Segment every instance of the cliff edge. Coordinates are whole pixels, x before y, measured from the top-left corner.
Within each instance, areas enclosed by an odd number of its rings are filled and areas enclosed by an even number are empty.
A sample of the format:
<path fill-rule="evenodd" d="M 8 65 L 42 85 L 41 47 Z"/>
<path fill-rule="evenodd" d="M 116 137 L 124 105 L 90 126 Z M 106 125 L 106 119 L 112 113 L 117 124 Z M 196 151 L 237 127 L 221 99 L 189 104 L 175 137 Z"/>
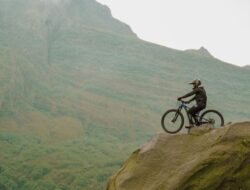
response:
<path fill-rule="evenodd" d="M 158 134 L 148 143 L 141 148 L 132 153 L 129 159 L 125 162 L 120 170 L 113 176 L 110 179 L 107 186 L 107 190 L 195 190 L 206 189 L 217 190 L 242 189 L 240 190 L 250 189 L 250 122 L 243 122 L 229 125 L 219 129 L 197 128 L 192 131 L 190 135 L 184 134 L 171 135 L 165 134 Z"/>

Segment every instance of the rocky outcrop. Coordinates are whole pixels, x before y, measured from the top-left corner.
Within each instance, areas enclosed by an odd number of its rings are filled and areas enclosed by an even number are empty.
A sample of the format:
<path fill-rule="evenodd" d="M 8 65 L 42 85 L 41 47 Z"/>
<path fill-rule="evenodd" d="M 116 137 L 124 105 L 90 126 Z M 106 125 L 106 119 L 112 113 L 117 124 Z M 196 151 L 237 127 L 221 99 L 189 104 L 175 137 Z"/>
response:
<path fill-rule="evenodd" d="M 141 148 L 135 151 L 116 174 L 110 178 L 106 190 L 192 190 L 209 189 L 213 190 L 234 189 L 250 189 L 250 122 L 232 124 L 218 129 L 199 128 L 192 130 L 190 134 L 179 134 L 175 135 L 159 134 L 148 143 Z"/>
<path fill-rule="evenodd" d="M 189 49 L 184 51 L 184 52 L 192 55 L 196 55 L 206 57 L 212 57 L 213 59 L 213 57 L 209 51 L 205 48 L 203 46 L 198 49 Z"/>

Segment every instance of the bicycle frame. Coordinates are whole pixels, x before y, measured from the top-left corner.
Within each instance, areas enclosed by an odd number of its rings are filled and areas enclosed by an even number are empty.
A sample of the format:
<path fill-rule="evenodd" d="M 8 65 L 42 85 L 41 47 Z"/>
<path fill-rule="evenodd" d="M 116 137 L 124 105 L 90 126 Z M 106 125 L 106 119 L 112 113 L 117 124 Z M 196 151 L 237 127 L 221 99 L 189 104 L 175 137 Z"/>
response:
<path fill-rule="evenodd" d="M 194 124 L 198 126 L 204 124 L 211 123 L 213 122 L 208 120 L 204 118 L 203 117 L 203 121 L 200 121 L 200 117 L 198 113 L 197 118 L 197 120 L 195 120 L 188 112 L 189 108 L 190 109 L 185 102 L 181 101 L 181 105 L 178 108 L 178 112 L 181 112 L 182 108 L 183 110 L 183 107 L 186 112 L 187 117 L 189 121 L 189 124 Z M 176 114 L 176 115 L 173 120 L 176 121 L 176 118 L 177 120 L 179 114 Z M 194 121 L 192 120 L 194 119 Z"/>
<path fill-rule="evenodd" d="M 181 101 L 181 104 L 178 109 L 178 112 L 182 112 L 180 111 L 184 108 L 185 111 L 188 119 L 189 120 L 189 124 L 194 124 L 195 123 L 197 125 L 199 124 L 195 122 L 197 121 L 195 121 L 193 122 L 192 116 L 188 113 L 189 108 L 185 102 Z M 177 118 L 179 116 L 176 116 L 176 120 Z"/>

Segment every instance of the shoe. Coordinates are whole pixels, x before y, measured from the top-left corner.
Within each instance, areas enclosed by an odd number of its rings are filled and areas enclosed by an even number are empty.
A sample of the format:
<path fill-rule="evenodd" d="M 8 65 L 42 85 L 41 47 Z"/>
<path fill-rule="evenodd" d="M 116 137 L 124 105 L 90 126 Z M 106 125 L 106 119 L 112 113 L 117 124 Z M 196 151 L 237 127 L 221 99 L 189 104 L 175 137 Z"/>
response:
<path fill-rule="evenodd" d="M 185 126 L 185 128 L 189 129 L 193 127 L 193 125 L 188 125 L 190 126 Z"/>

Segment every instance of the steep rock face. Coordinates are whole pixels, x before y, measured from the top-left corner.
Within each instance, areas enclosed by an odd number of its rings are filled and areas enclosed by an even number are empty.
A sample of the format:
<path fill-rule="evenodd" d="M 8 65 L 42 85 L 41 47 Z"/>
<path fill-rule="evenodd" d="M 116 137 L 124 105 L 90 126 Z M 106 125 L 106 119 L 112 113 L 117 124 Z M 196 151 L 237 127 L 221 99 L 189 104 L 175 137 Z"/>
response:
<path fill-rule="evenodd" d="M 250 160 L 250 122 L 243 123 L 238 123 L 218 129 L 214 129 L 206 133 L 201 133 L 194 131 L 189 135 L 184 134 L 176 135 L 158 134 L 152 141 L 145 145 L 140 149 L 134 152 L 121 168 L 119 172 L 112 177 L 108 183 L 107 190 L 151 190 L 198 189 L 216 189 L 220 190 L 225 189 L 250 189 L 250 168 L 249 164 Z M 195 130 L 204 130 L 201 128 Z"/>
<path fill-rule="evenodd" d="M 24 0 L 20 1 L 16 0 L 4 0 L 0 2 L 0 74 L 1 78 L 0 87 L 0 111 L 5 115 L 11 115 L 25 111 L 35 110 L 52 111 L 52 103 L 57 107 L 64 104 L 58 97 L 65 93 L 65 87 L 58 87 L 68 83 L 64 81 L 69 81 L 80 84 L 87 83 L 86 78 L 91 80 L 92 73 L 96 72 L 99 63 L 104 65 L 107 61 L 105 61 L 102 55 L 106 52 L 113 52 L 110 46 L 118 39 L 126 39 L 137 40 L 136 36 L 131 30 L 129 26 L 113 18 L 108 7 L 100 4 L 93 0 Z M 68 93 L 68 97 L 72 95 L 75 88 L 70 83 Z M 94 83 L 91 83 L 92 88 Z"/>

